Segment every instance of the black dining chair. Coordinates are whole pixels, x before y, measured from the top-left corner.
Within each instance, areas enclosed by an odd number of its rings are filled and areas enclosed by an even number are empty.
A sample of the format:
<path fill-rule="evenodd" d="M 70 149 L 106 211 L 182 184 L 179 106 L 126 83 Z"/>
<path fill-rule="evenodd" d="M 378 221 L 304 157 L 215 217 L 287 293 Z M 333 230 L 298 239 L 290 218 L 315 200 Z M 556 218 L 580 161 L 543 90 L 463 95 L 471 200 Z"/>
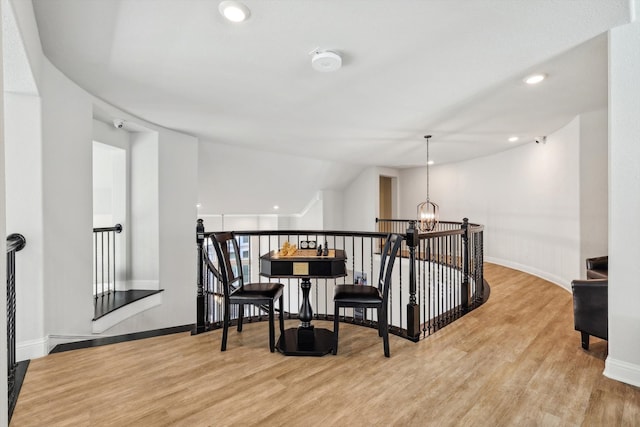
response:
<path fill-rule="evenodd" d="M 224 298 L 224 315 L 221 351 L 226 351 L 228 331 L 230 323 L 230 308 L 231 304 L 237 304 L 239 308 L 237 327 L 238 332 L 242 331 L 244 311 L 244 305 L 254 305 L 269 313 L 269 347 L 271 352 L 275 352 L 275 313 L 274 302 L 278 298 L 280 311 L 279 320 L 280 332 L 284 334 L 283 297 L 284 284 L 272 282 L 252 283 L 245 283 L 244 278 L 239 247 L 233 232 L 212 233 L 212 238 L 217 257 L 220 270 L 219 278 L 223 284 Z"/>
<path fill-rule="evenodd" d="M 378 324 L 378 334 L 383 338 L 384 354 L 386 357 L 390 357 L 388 333 L 388 322 L 387 315 L 388 297 L 394 263 L 404 237 L 397 234 L 390 234 L 387 238 L 381 252 L 380 261 L 380 269 L 379 278 L 377 286 L 357 285 L 337 285 L 334 290 L 334 317 L 333 354 L 337 355 L 338 345 L 339 317 L 339 309 L 344 307 L 359 308 L 373 308 L 377 309 Z"/>

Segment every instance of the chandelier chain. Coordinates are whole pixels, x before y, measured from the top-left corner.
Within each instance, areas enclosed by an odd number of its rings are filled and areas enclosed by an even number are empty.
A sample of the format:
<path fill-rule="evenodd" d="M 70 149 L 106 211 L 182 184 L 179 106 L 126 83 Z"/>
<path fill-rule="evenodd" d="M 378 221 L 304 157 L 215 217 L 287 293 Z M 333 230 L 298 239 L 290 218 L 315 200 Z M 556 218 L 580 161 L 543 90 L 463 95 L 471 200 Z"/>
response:
<path fill-rule="evenodd" d="M 427 140 L 427 201 L 431 200 L 430 199 L 429 184 L 431 183 L 429 182 L 430 176 L 430 169 L 429 171 L 430 166 L 429 147 L 429 143 L 431 135 L 424 136 Z"/>

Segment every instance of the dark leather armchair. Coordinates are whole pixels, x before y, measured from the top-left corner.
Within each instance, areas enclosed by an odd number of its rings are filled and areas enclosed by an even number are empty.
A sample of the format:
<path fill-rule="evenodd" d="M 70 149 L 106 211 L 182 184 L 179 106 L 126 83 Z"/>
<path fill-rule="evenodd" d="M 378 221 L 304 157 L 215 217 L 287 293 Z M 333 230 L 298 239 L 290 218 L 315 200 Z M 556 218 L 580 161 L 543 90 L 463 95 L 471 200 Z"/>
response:
<path fill-rule="evenodd" d="M 586 260 L 586 273 L 588 279 L 608 279 L 608 256 L 600 256 L 602 257 L 588 258 Z"/>
<path fill-rule="evenodd" d="M 605 340 L 608 340 L 608 279 L 592 279 L 590 280 L 573 280 L 572 285 L 573 298 L 574 320 L 575 330 L 580 331 L 582 346 L 587 351 L 589 347 L 589 336 L 592 335 Z"/>

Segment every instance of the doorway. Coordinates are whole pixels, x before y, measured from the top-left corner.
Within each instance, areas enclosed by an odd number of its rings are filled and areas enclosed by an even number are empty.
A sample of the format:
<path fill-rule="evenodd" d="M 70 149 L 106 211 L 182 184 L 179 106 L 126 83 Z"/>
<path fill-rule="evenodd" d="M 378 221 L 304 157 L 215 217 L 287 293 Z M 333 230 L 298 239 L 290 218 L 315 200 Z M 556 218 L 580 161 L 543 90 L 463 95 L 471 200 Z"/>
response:
<path fill-rule="evenodd" d="M 383 219 L 393 219 L 393 205 L 392 201 L 393 199 L 392 178 L 384 176 L 379 176 L 379 207 L 378 218 Z"/>

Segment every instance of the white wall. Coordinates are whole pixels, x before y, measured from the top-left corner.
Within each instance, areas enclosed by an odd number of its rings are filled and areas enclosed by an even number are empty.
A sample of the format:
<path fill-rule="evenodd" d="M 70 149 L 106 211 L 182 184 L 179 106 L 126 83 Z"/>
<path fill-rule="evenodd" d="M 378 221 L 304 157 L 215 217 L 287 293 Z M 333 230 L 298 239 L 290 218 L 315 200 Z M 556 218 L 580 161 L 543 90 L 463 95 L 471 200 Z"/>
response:
<path fill-rule="evenodd" d="M 6 236 L 5 214 L 6 210 L 5 199 L 5 148 L 4 125 L 4 92 L 2 80 L 0 84 L 0 115 L 0 232 L 2 236 Z M 0 262 L 0 324 L 7 325 L 6 299 L 7 292 L 6 285 L 6 257 L 2 256 Z M 8 425 L 8 409 L 7 398 L 8 394 L 6 381 L 2 381 L 0 388 L 0 425 Z M 3 332 L 0 338 L 0 378 L 7 378 L 8 374 L 7 369 L 7 334 Z M 3 63 L 2 32 L 0 31 L 0 76 L 2 76 Z M 0 14 L 6 5 L 0 4 Z M 0 30 L 2 26 L 0 21 Z"/>
<path fill-rule="evenodd" d="M 240 215 L 204 214 L 197 217 L 203 219 L 205 230 L 214 232 L 221 231 L 243 231 L 268 230 L 289 229 L 290 221 L 285 221 L 286 227 L 281 227 L 281 219 L 287 219 L 290 217 L 283 217 L 276 215 Z M 195 231 L 195 219 L 193 223 L 194 233 Z"/>
<path fill-rule="evenodd" d="M 640 311 L 637 306 L 640 299 L 640 287 L 638 283 L 640 275 L 640 228 L 638 224 L 640 216 L 640 144 L 638 140 L 640 132 L 640 87 L 637 82 L 640 71 L 640 56 L 637 51 L 640 44 L 640 21 L 616 28 L 610 32 L 609 45 L 609 137 L 610 145 L 609 158 L 610 164 L 609 201 L 609 351 L 605 366 L 605 375 L 640 387 Z M 636 1 L 636 7 L 640 8 L 640 2 Z"/>
<path fill-rule="evenodd" d="M 127 175 L 126 152 L 120 148 L 94 141 L 93 146 L 92 166 L 93 174 L 93 227 L 110 227 L 125 221 L 127 212 Z"/>
<path fill-rule="evenodd" d="M 112 125 L 93 119 L 93 143 L 94 215 L 94 227 L 112 226 L 118 223 L 123 225 L 123 232 L 118 236 L 118 240 L 126 243 L 129 222 L 130 186 L 130 133 L 124 129 L 117 129 Z M 101 200 L 97 204 L 106 203 L 111 205 L 108 214 L 111 218 L 104 218 L 105 222 L 101 222 L 100 218 L 96 216 L 96 179 L 98 179 L 99 188 L 106 188 L 112 190 L 111 201 Z M 96 171 L 96 167 L 105 169 Z M 124 254 L 125 252 L 118 252 Z"/>
<path fill-rule="evenodd" d="M 343 191 L 344 202 L 343 207 L 343 221 L 345 230 L 362 231 L 375 231 L 375 220 L 378 207 L 376 203 L 378 191 L 378 176 L 375 167 L 369 167 L 360 173 Z"/>
<path fill-rule="evenodd" d="M 313 195 L 322 190 L 339 190 L 356 176 L 364 167 L 359 166 L 271 152 L 243 148 L 207 141 L 199 142 L 198 189 L 200 207 L 198 211 L 200 215 L 215 214 L 246 214 L 259 215 L 273 213 L 288 215 L 298 214 L 304 210 Z M 280 206 L 276 212 L 273 208 L 274 204 Z"/>
<path fill-rule="evenodd" d="M 320 192 L 323 203 L 322 209 L 323 225 L 322 229 L 327 230 L 343 230 L 343 192 L 340 190 L 325 190 Z"/>
<path fill-rule="evenodd" d="M 376 224 L 375 220 L 378 216 L 379 206 L 379 176 L 385 176 L 395 178 L 399 181 L 401 174 L 398 170 L 390 168 L 370 167 L 364 170 L 352 181 L 347 185 L 343 191 L 343 225 L 345 230 L 362 231 L 376 231 Z M 396 193 L 396 201 L 398 196 Z"/>
<path fill-rule="evenodd" d="M 49 333 L 89 335 L 91 331 L 91 320 L 93 316 L 92 273 L 92 139 L 93 134 L 91 98 L 45 59 L 43 66 L 41 93 L 42 99 L 43 217 L 44 269 L 45 290 L 44 294 L 45 308 L 44 322 Z"/>
<path fill-rule="evenodd" d="M 580 277 L 580 239 L 579 158 L 580 120 L 578 118 L 548 137 L 546 144 L 528 144 L 494 155 L 458 163 L 431 167 L 431 199 L 440 205 L 440 219 L 458 221 L 467 216 L 471 222 L 485 224 L 485 259 L 535 274 L 569 289 L 571 280 Z M 401 218 L 415 218 L 416 206 L 426 195 L 426 168 L 415 168 L 402 171 Z"/>
<path fill-rule="evenodd" d="M 43 247 L 43 196 L 40 97 L 31 95 L 5 93 L 6 117 L 5 129 L 6 177 L 6 223 L 8 233 L 21 233 L 28 243 L 16 256 L 16 279 L 19 284 L 16 289 L 16 299 L 19 308 L 16 313 L 16 335 L 18 344 L 16 354 L 18 360 L 29 359 L 46 351 L 46 344 L 43 313 L 44 308 Z"/>
<path fill-rule="evenodd" d="M 158 132 L 136 132 L 131 135 L 131 197 L 130 212 L 132 224 L 130 234 L 131 255 L 130 282 L 132 287 L 140 289 L 159 289 L 159 234 L 160 230 L 159 219 L 159 149 Z"/>
<path fill-rule="evenodd" d="M 344 188 L 342 198 L 343 213 L 342 218 L 343 227 L 345 230 L 362 231 L 376 231 L 376 224 L 375 220 L 379 213 L 379 177 L 384 176 L 391 177 L 401 188 L 401 171 L 392 168 L 374 167 L 369 167 L 364 170 Z M 394 199 L 394 206 L 399 198 L 400 191 L 396 191 Z"/>
<path fill-rule="evenodd" d="M 280 230 L 340 230 L 336 224 L 341 223 L 342 194 L 340 191 L 326 190 L 317 193 L 300 214 L 290 215 L 266 215 L 210 214 L 198 215 L 204 222 L 205 230 L 212 231 Z M 273 242 L 277 242 L 277 238 L 272 238 Z"/>
<path fill-rule="evenodd" d="M 130 225 L 128 219 L 128 177 L 127 152 L 121 148 L 93 141 L 92 169 L 93 177 L 93 227 L 112 227 L 118 224 L 123 226 L 122 231 L 114 235 L 113 240 L 103 233 L 94 234 L 94 253 L 96 260 L 93 267 L 96 280 L 93 292 L 97 295 L 114 285 L 111 280 L 115 279 L 115 290 L 127 290 L 128 268 L 128 258 L 130 254 L 128 248 L 128 229 Z M 115 273 L 104 276 L 104 268 L 108 269 L 112 268 L 106 263 L 109 259 L 113 262 Z M 114 257 L 105 256 L 112 253 L 118 254 Z M 98 272 L 101 272 L 98 280 Z M 107 285 L 107 281 L 112 283 Z"/>
<path fill-rule="evenodd" d="M 195 323 L 196 319 L 195 303 L 196 289 L 196 251 L 195 226 L 197 191 L 198 143 L 196 138 L 175 132 L 165 131 L 160 134 L 159 159 L 159 192 L 159 238 L 160 286 L 165 290 L 163 298 L 165 304 L 156 311 L 156 317 L 152 323 L 142 329 L 150 329 L 154 327 L 165 327 Z"/>
<path fill-rule="evenodd" d="M 321 192 L 318 192 L 300 214 L 301 215 L 296 216 L 295 223 L 295 229 L 304 230 L 320 230 L 324 228 L 323 223 L 323 201 Z"/>
<path fill-rule="evenodd" d="M 226 219 L 232 215 L 238 217 L 266 217 L 271 213 L 280 217 L 276 229 L 343 229 L 343 186 L 359 174 L 364 167 L 270 152 L 265 152 L 206 141 L 199 143 L 198 176 L 199 203 L 198 216 L 202 218 L 224 214 Z M 238 229 L 225 222 L 224 226 L 226 230 Z M 206 229 L 217 229 L 220 223 L 213 228 L 205 223 Z M 274 210 L 273 205 L 278 205 L 280 209 Z"/>
<path fill-rule="evenodd" d="M 580 230 L 581 260 L 592 257 L 607 255 L 608 251 L 608 124 L 607 109 L 582 114 L 580 121 Z M 580 277 L 586 277 L 586 264 L 582 261 Z"/>
<path fill-rule="evenodd" d="M 131 247 L 130 236 L 132 225 L 130 213 L 131 197 L 131 155 L 130 132 L 125 129 L 117 129 L 111 124 L 105 123 L 94 118 L 93 123 L 93 140 L 121 150 L 116 150 L 114 166 L 117 170 L 113 172 L 114 179 L 110 185 L 119 189 L 120 194 L 113 199 L 115 216 L 106 226 L 112 226 L 118 223 L 122 225 L 124 229 L 116 236 L 116 267 L 117 281 L 116 286 L 118 290 L 125 290 L 135 287 L 128 281 L 131 277 Z M 94 209 L 94 228 L 98 224 Z M 94 187 L 94 206 L 95 204 L 96 191 Z M 95 142 L 94 144 L 94 162 L 95 160 Z M 96 172 L 94 168 L 93 174 L 95 179 Z"/>
<path fill-rule="evenodd" d="M 33 286 L 43 286 L 40 296 L 28 301 L 19 300 L 17 310 L 20 316 L 31 314 L 19 327 L 22 337 L 17 347 L 35 347 L 32 341 L 38 342 L 41 348 L 29 357 L 42 356 L 54 342 L 62 342 L 92 336 L 93 301 L 92 288 L 93 243 L 91 231 L 93 227 L 92 191 L 92 141 L 101 135 L 112 142 L 119 137 L 110 133 L 109 127 L 94 122 L 94 107 L 107 114 L 122 118 L 156 134 L 155 180 L 148 189 L 156 194 L 156 202 L 150 210 L 156 215 L 155 232 L 149 239 L 158 241 L 156 249 L 157 279 L 166 292 L 163 304 L 125 321 L 110 330 L 106 334 L 124 333 L 192 323 L 195 316 L 195 248 L 194 235 L 197 180 L 197 142 L 195 138 L 164 129 L 131 116 L 91 96 L 67 78 L 44 57 L 38 43 L 30 43 L 38 38 L 31 3 L 17 1 L 16 8 L 22 15 L 18 17 L 24 36 L 33 68 L 40 98 L 40 115 L 20 106 L 39 101 L 21 99 L 12 105 L 15 126 L 14 136 L 34 138 L 25 144 L 21 139 L 16 146 L 17 154 L 6 161 L 25 164 L 27 157 L 34 156 L 21 173 L 36 171 L 26 181 L 33 189 L 7 182 L 13 198 L 33 206 L 33 210 L 41 215 L 42 221 L 29 219 L 29 227 L 11 232 L 28 232 L 26 250 L 42 250 L 41 260 L 19 258 L 35 277 L 43 277 L 39 285 L 35 280 Z M 14 222 L 25 206 L 14 204 L 6 208 Z M 39 222 L 42 231 L 36 230 Z"/>

